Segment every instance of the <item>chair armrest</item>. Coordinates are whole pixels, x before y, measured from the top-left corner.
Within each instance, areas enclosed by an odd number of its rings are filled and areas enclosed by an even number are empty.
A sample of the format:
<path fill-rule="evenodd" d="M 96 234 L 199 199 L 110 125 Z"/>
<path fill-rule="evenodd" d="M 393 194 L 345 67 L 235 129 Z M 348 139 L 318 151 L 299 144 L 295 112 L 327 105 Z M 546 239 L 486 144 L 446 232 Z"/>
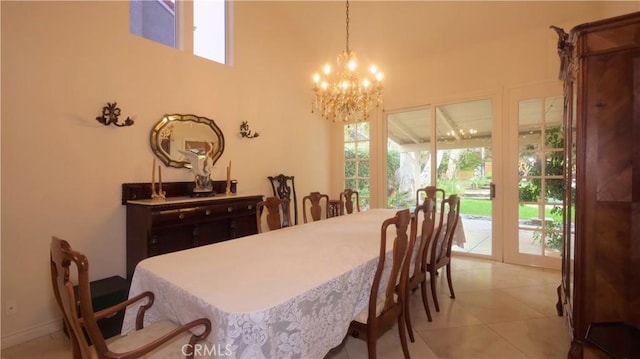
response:
<path fill-rule="evenodd" d="M 211 333 L 211 323 L 209 319 L 205 318 L 200 318 L 180 326 L 174 329 L 162 336 L 152 341 L 137 349 L 123 353 L 116 353 L 109 351 L 114 357 L 118 357 L 137 358 L 148 353 L 169 341 L 182 333 L 187 332 L 191 329 L 198 326 L 204 326 L 204 330 L 200 335 L 192 334 L 188 344 L 190 345 L 191 351 L 190 355 L 186 355 L 187 358 L 193 358 L 194 350 L 193 351 L 194 346 L 197 342 L 202 341 Z"/>

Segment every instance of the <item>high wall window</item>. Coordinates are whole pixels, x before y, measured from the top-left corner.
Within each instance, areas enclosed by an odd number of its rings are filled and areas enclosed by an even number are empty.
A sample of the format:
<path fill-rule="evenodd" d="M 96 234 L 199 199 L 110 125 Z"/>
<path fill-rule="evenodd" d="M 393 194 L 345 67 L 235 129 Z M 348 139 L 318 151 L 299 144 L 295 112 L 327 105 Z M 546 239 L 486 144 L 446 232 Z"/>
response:
<path fill-rule="evenodd" d="M 361 210 L 365 210 L 369 208 L 370 198 L 370 179 L 370 127 L 368 122 L 345 125 L 344 130 L 344 155 L 345 171 L 344 175 L 345 181 L 345 189 L 349 188 L 359 192 L 360 206 Z"/>
<path fill-rule="evenodd" d="M 184 36 L 193 36 L 193 49 L 183 49 L 194 53 L 193 54 L 222 64 L 226 63 L 226 2 L 222 0 L 195 0 L 187 2 L 193 7 L 180 7 L 181 0 L 130 0 L 130 33 L 179 49 L 178 33 L 184 33 Z M 193 24 L 193 32 L 188 31 L 178 32 L 180 24 L 178 20 L 180 16 L 179 11 L 185 8 L 192 8 L 193 12 L 185 12 L 185 16 L 192 16 Z M 190 43 L 188 40 L 183 43 Z"/>

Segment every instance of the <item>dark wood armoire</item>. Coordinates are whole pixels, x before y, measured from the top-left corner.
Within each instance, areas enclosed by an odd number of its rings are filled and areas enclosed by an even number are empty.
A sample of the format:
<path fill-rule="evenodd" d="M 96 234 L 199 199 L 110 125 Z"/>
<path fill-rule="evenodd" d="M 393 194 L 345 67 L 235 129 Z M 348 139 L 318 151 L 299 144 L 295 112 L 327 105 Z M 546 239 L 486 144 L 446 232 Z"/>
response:
<path fill-rule="evenodd" d="M 560 36 L 558 49 L 561 59 L 561 77 L 564 82 L 565 96 L 565 216 L 562 284 L 559 288 L 559 314 L 565 315 L 572 339 L 568 358 L 598 357 L 616 350 L 633 350 L 634 343 L 607 343 L 607 339 L 620 340 L 620 332 L 610 337 L 606 334 L 593 340 L 589 336 L 590 328 L 632 328 L 640 325 L 640 12 L 629 14 L 577 26 L 568 33 L 554 27 Z"/>

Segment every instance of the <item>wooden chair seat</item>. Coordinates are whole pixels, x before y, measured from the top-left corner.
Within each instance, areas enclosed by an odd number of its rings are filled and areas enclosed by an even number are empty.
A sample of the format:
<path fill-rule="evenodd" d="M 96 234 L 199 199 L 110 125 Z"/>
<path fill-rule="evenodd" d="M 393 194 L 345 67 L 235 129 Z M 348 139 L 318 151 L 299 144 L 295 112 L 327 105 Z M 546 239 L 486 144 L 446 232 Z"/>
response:
<path fill-rule="evenodd" d="M 150 342 L 179 327 L 173 322 L 166 320 L 160 320 L 149 325 L 139 330 L 134 331 L 128 334 L 115 337 L 108 340 L 109 344 L 109 349 L 114 352 L 121 353 L 127 352 L 138 348 L 145 344 Z M 164 343 L 151 353 L 141 356 L 140 358 L 172 358 L 183 357 L 180 354 L 183 346 L 188 343 L 191 336 L 191 332 L 182 332 L 171 341 Z M 210 358 L 212 355 L 201 355 L 206 352 L 203 350 L 196 354 L 193 358 Z M 210 349 L 213 347 L 207 341 L 202 341 L 197 344 Z M 95 349 L 92 345 L 92 352 L 98 357 L 95 353 Z"/>
<path fill-rule="evenodd" d="M 368 317 L 369 313 L 368 311 L 368 307 L 366 307 L 356 315 L 354 321 L 364 324 L 368 323 L 367 322 Z M 376 302 L 376 309 L 375 314 L 376 316 L 380 316 L 384 308 L 385 301 L 385 297 L 381 296 L 378 296 Z M 394 300 L 397 301 L 398 299 L 398 295 L 394 293 Z"/>

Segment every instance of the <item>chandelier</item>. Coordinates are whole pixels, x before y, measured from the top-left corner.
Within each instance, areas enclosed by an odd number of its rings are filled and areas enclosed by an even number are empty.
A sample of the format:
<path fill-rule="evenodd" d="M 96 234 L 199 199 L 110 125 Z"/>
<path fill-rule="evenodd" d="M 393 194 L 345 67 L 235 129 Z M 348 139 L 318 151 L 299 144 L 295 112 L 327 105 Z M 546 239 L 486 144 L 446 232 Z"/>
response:
<path fill-rule="evenodd" d="M 361 80 L 357 72 L 357 61 L 355 52 L 351 51 L 349 47 L 349 3 L 347 0 L 346 5 L 346 50 L 338 54 L 336 68 L 332 69 L 328 64 L 324 66 L 323 75 L 314 73 L 314 85 L 313 89 L 315 96 L 312 108 L 312 114 L 316 111 L 325 119 L 330 119 L 334 122 L 338 121 L 349 122 L 356 122 L 368 120 L 371 110 L 382 106 L 382 98 L 381 93 L 383 75 L 373 64 L 370 68 L 370 78 L 364 76 Z"/>

